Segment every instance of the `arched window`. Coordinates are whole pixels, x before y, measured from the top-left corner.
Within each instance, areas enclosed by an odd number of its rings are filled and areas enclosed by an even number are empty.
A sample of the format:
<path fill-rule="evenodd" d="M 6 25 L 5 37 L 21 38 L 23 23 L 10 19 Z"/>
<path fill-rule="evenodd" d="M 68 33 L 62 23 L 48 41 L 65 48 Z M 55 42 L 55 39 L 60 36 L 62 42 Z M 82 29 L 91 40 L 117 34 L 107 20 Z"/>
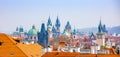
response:
<path fill-rule="evenodd" d="M 30 36 L 30 39 L 32 39 L 32 36 Z"/>

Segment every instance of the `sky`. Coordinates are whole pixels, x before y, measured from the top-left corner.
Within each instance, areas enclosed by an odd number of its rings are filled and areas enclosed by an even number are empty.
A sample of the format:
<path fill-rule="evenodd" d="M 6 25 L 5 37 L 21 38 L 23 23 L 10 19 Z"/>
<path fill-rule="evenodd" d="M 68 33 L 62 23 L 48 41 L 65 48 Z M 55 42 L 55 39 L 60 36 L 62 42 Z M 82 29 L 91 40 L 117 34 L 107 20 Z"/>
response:
<path fill-rule="evenodd" d="M 111 27 L 118 26 L 120 25 L 120 0 L 0 0 L 0 32 L 9 33 L 11 33 L 16 30 L 16 27 L 20 27 L 21 26 L 23 27 L 25 31 L 27 31 L 31 28 L 33 24 L 35 25 L 38 31 L 40 30 L 41 26 L 42 22 L 43 23 L 47 24 L 48 17 L 50 16 L 52 23 L 54 26 L 57 17 L 57 15 L 61 23 L 61 31 L 63 31 L 68 20 L 70 22 L 72 29 L 75 27 L 77 29 L 81 28 L 96 27 L 98 26 L 100 20 L 100 16 L 101 18 L 102 24 L 106 24 L 107 27 Z"/>

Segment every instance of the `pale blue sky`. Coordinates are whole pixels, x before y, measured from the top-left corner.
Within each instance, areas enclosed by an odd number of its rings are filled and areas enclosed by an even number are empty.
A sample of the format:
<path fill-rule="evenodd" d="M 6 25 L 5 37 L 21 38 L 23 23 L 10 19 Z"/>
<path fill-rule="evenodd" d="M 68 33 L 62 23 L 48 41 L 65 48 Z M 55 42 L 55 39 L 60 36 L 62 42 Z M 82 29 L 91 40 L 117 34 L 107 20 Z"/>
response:
<path fill-rule="evenodd" d="M 70 21 L 70 23 L 72 26 L 73 29 L 75 25 L 76 29 L 77 28 L 97 27 L 98 23 L 99 25 L 100 15 L 102 19 L 101 19 L 103 24 L 106 24 L 107 27 L 111 27 L 120 25 L 120 0 L 0 0 L 0 32 L 7 32 L 7 33 L 15 31 L 16 27 L 18 26 L 18 27 L 22 25 L 23 26 L 25 30 L 29 30 L 34 23 L 36 27 L 39 31 L 40 30 L 41 24 L 42 22 L 47 23 L 47 20 L 50 15 L 53 24 L 55 24 L 56 17 L 58 16 L 60 20 L 61 24 L 61 30 L 62 32 L 67 21 Z"/>

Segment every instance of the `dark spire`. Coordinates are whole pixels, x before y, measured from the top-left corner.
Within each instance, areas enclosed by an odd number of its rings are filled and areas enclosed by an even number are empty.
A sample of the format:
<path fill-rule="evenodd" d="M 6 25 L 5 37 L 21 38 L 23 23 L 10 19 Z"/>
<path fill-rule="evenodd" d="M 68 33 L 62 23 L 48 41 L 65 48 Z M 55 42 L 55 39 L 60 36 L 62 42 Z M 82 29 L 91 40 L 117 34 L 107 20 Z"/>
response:
<path fill-rule="evenodd" d="M 74 26 L 73 34 L 75 35 L 76 34 L 76 30 Z"/>
<path fill-rule="evenodd" d="M 93 31 L 90 36 L 91 39 L 95 39 L 95 37 L 93 33 Z"/>
<path fill-rule="evenodd" d="M 41 33 L 45 33 L 46 32 L 45 28 L 45 24 L 43 23 L 42 22 L 41 29 Z"/>
<path fill-rule="evenodd" d="M 101 24 L 101 19 L 100 17 L 100 22 L 98 28 L 98 33 L 103 33 L 102 22 Z"/>
<path fill-rule="evenodd" d="M 23 32 L 24 30 L 22 26 L 21 27 L 20 25 L 19 32 Z"/>
<path fill-rule="evenodd" d="M 55 33 L 56 31 L 54 25 L 52 28 L 52 32 Z"/>
<path fill-rule="evenodd" d="M 71 29 L 71 26 L 68 20 L 67 23 L 65 27 L 65 29 Z"/>
<path fill-rule="evenodd" d="M 20 29 L 17 27 L 16 30 L 17 31 Z"/>
<path fill-rule="evenodd" d="M 60 27 L 60 22 L 58 18 L 58 15 L 56 21 L 55 27 L 56 25 L 57 29 Z"/>
<path fill-rule="evenodd" d="M 106 33 L 108 32 L 106 28 L 106 25 L 104 23 L 103 28 L 103 32 Z"/>
<path fill-rule="evenodd" d="M 36 29 L 34 24 L 32 27 L 32 29 Z"/>
<path fill-rule="evenodd" d="M 52 26 L 52 22 L 51 21 L 50 16 L 49 16 L 47 24 L 48 27 L 49 25 Z"/>

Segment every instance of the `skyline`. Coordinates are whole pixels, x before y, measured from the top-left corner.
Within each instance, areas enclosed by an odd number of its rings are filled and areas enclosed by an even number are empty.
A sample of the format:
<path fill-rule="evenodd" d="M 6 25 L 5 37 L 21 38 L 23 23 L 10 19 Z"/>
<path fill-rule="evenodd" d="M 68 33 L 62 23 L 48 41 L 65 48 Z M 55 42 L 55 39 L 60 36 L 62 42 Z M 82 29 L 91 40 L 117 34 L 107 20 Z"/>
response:
<path fill-rule="evenodd" d="M 0 3 L 0 13 L 0 28 L 1 26 L 0 32 L 11 32 L 15 31 L 16 27 L 23 26 L 24 29 L 28 31 L 31 28 L 34 23 L 38 31 L 39 29 L 40 31 L 41 24 L 43 23 L 47 24 L 47 21 L 50 15 L 50 17 L 53 25 L 54 24 L 55 24 L 56 19 L 58 15 L 58 17 L 61 23 L 61 32 L 64 29 L 67 22 L 68 21 L 69 21 L 73 29 L 75 25 L 76 30 L 77 29 L 81 28 L 96 27 L 98 26 L 100 19 L 100 15 L 101 17 L 102 24 L 106 24 L 107 27 L 119 26 L 120 24 L 119 22 L 120 18 L 120 1 L 118 0 L 86 0 L 54 0 L 34 0 L 36 1 L 28 0 L 9 0 L 1 0 Z"/>

